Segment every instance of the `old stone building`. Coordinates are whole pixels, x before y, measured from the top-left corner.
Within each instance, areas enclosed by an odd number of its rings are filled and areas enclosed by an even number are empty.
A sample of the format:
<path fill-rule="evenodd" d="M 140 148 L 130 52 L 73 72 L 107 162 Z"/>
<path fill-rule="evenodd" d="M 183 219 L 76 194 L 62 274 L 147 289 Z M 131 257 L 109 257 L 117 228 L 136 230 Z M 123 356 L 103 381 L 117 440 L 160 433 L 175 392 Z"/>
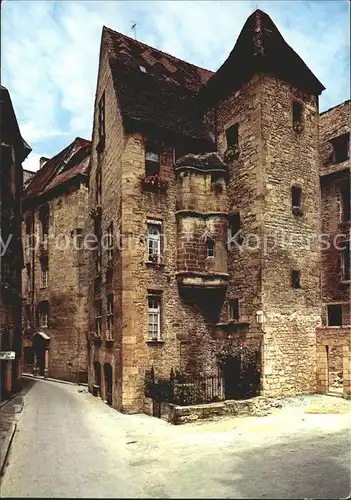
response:
<path fill-rule="evenodd" d="M 324 243 L 322 247 L 321 287 L 322 297 L 322 327 L 317 330 L 317 378 L 318 390 L 324 392 L 331 384 L 333 376 L 342 374 L 344 390 L 347 394 L 351 394 L 351 384 L 350 369 L 351 365 L 350 320 L 350 130 L 351 104 L 349 100 L 320 115 L 320 168 L 322 211 L 322 235 L 329 235 L 324 237 Z"/>
<path fill-rule="evenodd" d="M 212 374 L 218 371 L 218 356 L 225 345 L 235 338 L 258 348 L 261 354 L 261 392 L 268 396 L 316 392 L 317 332 L 322 323 L 321 288 L 321 258 L 326 274 L 322 281 L 324 302 L 342 301 L 340 296 L 327 298 L 327 289 L 336 271 L 328 267 L 329 254 L 321 254 L 320 235 L 322 215 L 328 211 L 325 192 L 331 187 L 322 188 L 324 199 L 321 207 L 320 172 L 324 183 L 324 173 L 342 177 L 337 168 L 319 166 L 319 96 L 324 88 L 302 60 L 285 41 L 268 15 L 258 9 L 248 18 L 230 55 L 216 73 L 192 65 L 105 27 L 102 33 L 93 129 L 89 203 L 91 216 L 90 227 L 100 242 L 89 258 L 89 330 L 91 349 L 89 372 L 89 388 L 114 407 L 126 411 L 140 411 L 143 406 L 145 373 L 153 366 L 157 376 L 168 378 L 171 368 L 187 374 Z M 223 376 L 230 380 L 230 370 L 224 367 Z M 343 322 L 350 324 L 345 312 Z M 343 291 L 346 309 L 347 291 Z"/>
<path fill-rule="evenodd" d="M 88 284 L 87 251 L 83 245 L 88 217 L 87 207 L 88 201 L 88 177 L 90 165 L 91 143 L 84 139 L 76 138 L 71 144 L 51 159 L 44 158 L 40 159 L 40 168 L 28 184 L 24 193 L 22 235 L 24 251 L 23 292 L 23 339 L 24 361 L 23 371 L 75 382 L 86 382 L 88 367 L 87 322 L 87 290 Z"/>
<path fill-rule="evenodd" d="M 0 260 L 1 264 L 0 287 L 0 319 L 1 351 L 5 353 L 15 352 L 15 359 L 4 359 L 0 360 L 1 370 L 1 400 L 5 399 L 18 390 L 21 376 L 20 368 L 21 350 L 21 277 L 23 265 L 23 256 L 21 236 L 22 204 L 22 186 L 23 180 L 22 163 L 32 150 L 21 135 L 9 92 L 5 87 L 1 86 L 1 157 L 0 180 L 1 192 L 0 205 L 1 243 Z"/>

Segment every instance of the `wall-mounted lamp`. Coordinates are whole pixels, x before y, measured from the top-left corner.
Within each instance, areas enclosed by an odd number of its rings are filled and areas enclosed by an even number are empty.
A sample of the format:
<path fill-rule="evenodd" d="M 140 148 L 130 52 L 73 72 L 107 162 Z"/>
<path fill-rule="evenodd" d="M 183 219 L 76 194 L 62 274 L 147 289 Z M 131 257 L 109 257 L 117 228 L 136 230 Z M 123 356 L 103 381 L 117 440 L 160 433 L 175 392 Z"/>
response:
<path fill-rule="evenodd" d="M 264 311 L 260 310 L 256 311 L 256 319 L 257 323 L 263 325 L 265 323 L 265 319 L 266 319 Z"/>

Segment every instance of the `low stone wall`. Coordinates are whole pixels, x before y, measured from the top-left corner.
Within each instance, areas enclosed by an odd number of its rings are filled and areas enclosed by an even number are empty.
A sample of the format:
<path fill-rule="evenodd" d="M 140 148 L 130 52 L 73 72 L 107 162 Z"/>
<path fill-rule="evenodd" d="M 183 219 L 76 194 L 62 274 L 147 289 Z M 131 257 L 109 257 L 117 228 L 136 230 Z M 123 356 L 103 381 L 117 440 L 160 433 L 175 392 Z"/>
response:
<path fill-rule="evenodd" d="M 205 419 L 211 419 L 222 416 L 234 415 L 235 416 L 264 416 L 270 413 L 272 409 L 281 407 L 281 405 L 278 401 L 260 396 L 247 400 L 230 400 L 222 402 L 207 404 L 188 406 L 180 406 L 169 403 L 169 410 L 168 421 L 173 424 L 178 425 Z"/>

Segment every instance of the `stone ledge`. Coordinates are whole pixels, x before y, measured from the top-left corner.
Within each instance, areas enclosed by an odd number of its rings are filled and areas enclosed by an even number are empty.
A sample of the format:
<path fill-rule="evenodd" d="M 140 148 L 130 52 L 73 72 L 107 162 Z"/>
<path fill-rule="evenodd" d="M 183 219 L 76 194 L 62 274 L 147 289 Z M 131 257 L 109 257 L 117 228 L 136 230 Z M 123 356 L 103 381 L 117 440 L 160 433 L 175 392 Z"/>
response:
<path fill-rule="evenodd" d="M 228 400 L 221 402 L 188 406 L 180 406 L 169 403 L 169 410 L 168 421 L 174 425 L 178 425 L 205 419 L 210 419 L 218 417 L 231 415 L 236 416 L 265 416 L 269 414 L 272 408 L 277 408 L 282 407 L 280 403 L 274 400 L 262 396 L 258 396 L 251 399 L 245 400 Z"/>

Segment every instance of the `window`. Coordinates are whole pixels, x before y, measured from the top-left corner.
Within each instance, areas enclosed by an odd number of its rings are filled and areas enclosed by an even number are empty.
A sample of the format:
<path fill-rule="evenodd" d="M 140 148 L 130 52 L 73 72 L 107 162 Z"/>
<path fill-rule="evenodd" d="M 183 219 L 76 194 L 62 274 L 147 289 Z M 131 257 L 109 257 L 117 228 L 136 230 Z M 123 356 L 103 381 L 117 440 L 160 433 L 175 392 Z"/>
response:
<path fill-rule="evenodd" d="M 29 292 L 31 291 L 31 266 L 30 264 L 26 264 L 26 291 Z"/>
<path fill-rule="evenodd" d="M 327 314 L 328 326 L 341 326 L 342 324 L 342 305 L 340 304 L 334 304 L 332 305 L 328 305 L 327 308 Z"/>
<path fill-rule="evenodd" d="M 298 131 L 302 130 L 302 113 L 303 109 L 302 104 L 296 101 L 293 102 L 293 107 L 292 111 L 293 115 L 293 126 L 294 130 Z"/>
<path fill-rule="evenodd" d="M 48 284 L 48 269 L 46 265 L 42 264 L 41 265 L 41 277 L 40 284 L 41 288 L 47 288 Z"/>
<path fill-rule="evenodd" d="M 102 176 L 101 167 L 100 164 L 97 168 L 96 175 L 96 193 L 95 191 L 96 203 L 97 205 L 101 205 L 102 199 Z"/>
<path fill-rule="evenodd" d="M 32 318 L 31 309 L 30 305 L 26 305 L 25 308 L 25 320 L 26 328 L 28 329 L 32 327 Z"/>
<path fill-rule="evenodd" d="M 39 210 L 40 230 L 40 240 L 42 243 L 46 243 L 47 241 L 49 229 L 49 210 L 48 206 L 44 206 Z"/>
<path fill-rule="evenodd" d="M 227 147 L 228 148 L 233 148 L 238 147 L 239 137 L 238 133 L 239 129 L 239 124 L 237 123 L 225 130 L 226 135 Z"/>
<path fill-rule="evenodd" d="M 148 233 L 147 237 L 148 255 L 148 261 L 151 262 L 161 263 L 162 256 L 161 251 L 161 239 L 162 223 L 159 221 L 148 221 Z"/>
<path fill-rule="evenodd" d="M 296 289 L 297 289 L 301 288 L 301 282 L 300 284 L 301 276 L 301 271 L 299 270 L 292 270 L 291 277 L 291 286 Z"/>
<path fill-rule="evenodd" d="M 337 164 L 348 160 L 350 155 L 349 154 L 349 133 L 348 133 L 341 135 L 330 140 L 331 143 L 333 147 L 333 163 Z"/>
<path fill-rule="evenodd" d="M 239 302 L 238 298 L 237 298 L 230 300 L 229 306 L 230 320 L 237 321 L 239 320 Z"/>
<path fill-rule="evenodd" d="M 340 184 L 341 204 L 341 222 L 349 221 L 350 219 L 350 184 L 349 180 Z"/>
<path fill-rule="evenodd" d="M 151 150 L 147 148 L 145 154 L 145 174 L 148 178 L 148 176 L 159 175 L 160 173 L 160 155 L 155 149 Z"/>
<path fill-rule="evenodd" d="M 211 238 L 207 238 L 207 257 L 210 258 L 214 257 L 214 251 L 215 243 L 213 239 Z"/>
<path fill-rule="evenodd" d="M 98 135 L 99 139 L 98 146 L 98 151 L 101 151 L 100 152 L 104 149 L 105 143 L 105 92 L 103 92 L 103 93 L 98 104 Z"/>
<path fill-rule="evenodd" d="M 101 271 L 102 263 L 101 243 L 100 239 L 97 246 L 97 248 L 95 251 L 95 268 L 98 273 Z"/>
<path fill-rule="evenodd" d="M 113 223 L 112 223 L 108 226 L 107 231 L 107 257 L 109 262 L 112 262 L 113 258 Z"/>
<path fill-rule="evenodd" d="M 44 302 L 39 303 L 38 308 L 38 312 L 39 328 L 46 329 L 44 328 L 48 328 L 48 302 L 44 301 Z"/>
<path fill-rule="evenodd" d="M 28 216 L 25 220 L 25 228 L 26 232 L 25 239 L 25 247 L 26 251 L 28 251 L 30 247 L 31 242 L 32 224 L 32 219 L 29 217 Z"/>
<path fill-rule="evenodd" d="M 162 340 L 161 327 L 161 294 L 156 294 L 150 293 L 148 296 L 148 339 L 156 341 Z"/>
<path fill-rule="evenodd" d="M 113 333 L 114 313 L 114 305 L 113 294 L 109 294 L 108 296 L 107 294 L 107 331 L 108 337 L 111 337 Z"/>
<path fill-rule="evenodd" d="M 228 236 L 229 240 L 228 243 L 229 243 L 228 247 L 231 248 L 233 245 L 238 244 L 236 245 L 241 245 L 243 241 L 241 226 L 241 221 L 240 214 L 238 213 L 236 214 L 232 214 L 229 216 L 228 223 Z"/>
<path fill-rule="evenodd" d="M 102 302 L 101 300 L 97 300 L 96 302 L 95 300 L 95 332 L 96 336 L 100 337 L 101 336 L 102 326 Z"/>
<path fill-rule="evenodd" d="M 341 258 L 342 264 L 342 280 L 345 281 L 349 281 L 350 279 L 350 242 L 345 242 L 345 247 L 342 251 L 342 260 Z"/>
<path fill-rule="evenodd" d="M 292 211 L 294 215 L 300 215 L 302 212 L 301 202 L 302 200 L 302 190 L 300 187 L 296 186 L 292 186 L 291 191 L 291 193 Z"/>

